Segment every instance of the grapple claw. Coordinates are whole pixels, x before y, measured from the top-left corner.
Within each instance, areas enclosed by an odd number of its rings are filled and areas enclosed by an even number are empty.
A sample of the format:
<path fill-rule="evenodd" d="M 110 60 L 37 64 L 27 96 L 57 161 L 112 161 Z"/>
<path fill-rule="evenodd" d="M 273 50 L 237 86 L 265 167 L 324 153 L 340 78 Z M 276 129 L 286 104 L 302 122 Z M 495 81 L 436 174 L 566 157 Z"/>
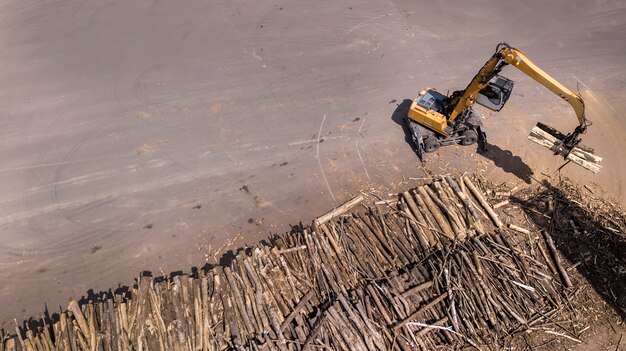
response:
<path fill-rule="evenodd" d="M 599 162 L 603 159 L 594 154 L 594 150 L 579 144 L 580 140 L 575 134 L 566 135 L 552 127 L 543 123 L 539 122 L 532 130 L 528 138 L 532 141 L 549 149 L 557 155 L 561 155 L 566 159 L 583 167 L 597 174 L 601 169 Z"/>

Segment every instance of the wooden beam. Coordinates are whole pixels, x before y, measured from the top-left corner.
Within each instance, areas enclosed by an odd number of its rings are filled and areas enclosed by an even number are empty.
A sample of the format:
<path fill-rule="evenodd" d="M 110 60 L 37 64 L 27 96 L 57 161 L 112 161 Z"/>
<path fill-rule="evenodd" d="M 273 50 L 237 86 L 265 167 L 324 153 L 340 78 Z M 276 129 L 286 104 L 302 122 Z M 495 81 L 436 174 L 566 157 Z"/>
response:
<path fill-rule="evenodd" d="M 358 204 L 363 201 L 363 196 L 359 195 L 332 210 L 317 218 L 315 222 L 318 226 L 329 221 L 336 217 L 337 217 L 345 213 L 350 209 Z"/>

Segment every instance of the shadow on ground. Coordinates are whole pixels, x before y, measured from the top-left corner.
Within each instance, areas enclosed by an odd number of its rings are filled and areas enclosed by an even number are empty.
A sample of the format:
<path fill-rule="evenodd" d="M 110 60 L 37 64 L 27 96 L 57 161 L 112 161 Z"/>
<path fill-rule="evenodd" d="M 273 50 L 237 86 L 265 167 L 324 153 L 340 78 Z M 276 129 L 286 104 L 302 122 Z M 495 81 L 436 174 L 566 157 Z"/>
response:
<path fill-rule="evenodd" d="M 486 145 L 487 151 L 483 152 L 479 146 L 476 152 L 494 163 L 495 166 L 507 173 L 511 173 L 528 184 L 530 184 L 532 179 L 531 177 L 534 173 L 530 167 L 518 156 L 514 155 L 510 150 L 504 150 L 497 145 L 489 144 L 487 141 Z"/>
<path fill-rule="evenodd" d="M 408 115 L 408 111 L 413 100 L 405 99 L 400 103 L 398 104 L 391 117 L 392 120 L 397 124 L 401 126 L 405 136 L 405 141 L 415 153 L 419 158 L 416 146 L 412 139 L 412 133 L 410 129 L 405 120 L 406 116 Z"/>
<path fill-rule="evenodd" d="M 555 187 L 545 181 L 543 190 L 528 198 L 511 197 L 510 202 L 519 204 L 525 211 L 528 217 L 540 228 L 547 230 L 554 240 L 557 248 L 572 264 L 580 263 L 577 269 L 586 279 L 594 289 L 622 318 L 626 320 L 626 238 L 624 218 L 623 214 L 612 215 L 610 210 L 604 211 L 612 206 L 604 202 L 598 202 L 598 205 L 589 209 L 581 206 L 583 200 L 588 207 L 591 201 L 601 201 L 588 198 L 584 199 L 584 195 L 575 196 L 573 192 L 563 190 L 562 183 Z M 603 207 L 602 211 L 596 210 Z"/>

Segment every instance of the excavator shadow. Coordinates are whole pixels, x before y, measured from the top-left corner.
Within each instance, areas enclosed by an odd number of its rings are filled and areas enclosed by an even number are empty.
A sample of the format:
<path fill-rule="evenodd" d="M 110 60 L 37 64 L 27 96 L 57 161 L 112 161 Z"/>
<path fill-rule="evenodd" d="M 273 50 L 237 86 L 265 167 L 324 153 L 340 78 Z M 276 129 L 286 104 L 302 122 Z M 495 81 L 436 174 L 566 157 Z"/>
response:
<path fill-rule="evenodd" d="M 492 161 L 496 167 L 500 168 L 506 172 L 514 175 L 528 184 L 530 184 L 534 173 L 530 167 L 518 156 L 514 155 L 510 150 L 504 150 L 497 145 L 489 144 L 487 141 L 486 145 L 486 149 L 483 153 L 481 145 L 478 146 L 477 153 Z"/>
<path fill-rule="evenodd" d="M 416 146 L 412 139 L 412 133 L 407 124 L 405 120 L 409 110 L 412 100 L 408 99 L 404 99 L 401 103 L 397 104 L 397 106 L 392 115 L 391 119 L 396 123 L 402 127 L 405 137 L 405 141 L 411 148 L 419 159 L 419 154 Z"/>
<path fill-rule="evenodd" d="M 620 222 L 619 214 L 612 218 L 594 213 L 593 209 L 582 207 L 580 198 L 584 198 L 585 194 L 572 195 L 576 192 L 569 191 L 563 186 L 554 186 L 544 180 L 542 190 L 535 193 L 528 197 L 523 197 L 510 196 L 509 201 L 515 204 L 519 204 L 531 221 L 540 228 L 545 228 L 551 235 L 560 254 L 567 259 L 593 288 L 622 319 L 626 320 L 626 280 L 624 276 L 626 272 L 626 236 L 619 225 L 609 224 L 613 221 Z M 580 288 L 573 275 L 573 289 Z M 595 205 L 605 207 L 600 203 Z"/>

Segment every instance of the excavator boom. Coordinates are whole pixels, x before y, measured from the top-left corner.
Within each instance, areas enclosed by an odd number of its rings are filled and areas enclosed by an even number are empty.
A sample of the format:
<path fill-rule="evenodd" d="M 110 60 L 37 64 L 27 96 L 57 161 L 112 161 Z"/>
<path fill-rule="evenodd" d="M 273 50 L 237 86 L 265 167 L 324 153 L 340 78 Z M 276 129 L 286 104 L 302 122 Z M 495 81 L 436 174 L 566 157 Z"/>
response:
<path fill-rule="evenodd" d="M 585 105 L 582 97 L 564 86 L 536 65 L 520 50 L 502 42 L 497 46 L 496 51 L 482 67 L 464 90 L 454 92 L 448 98 L 430 88 L 423 90 L 410 107 L 407 118 L 409 122 L 422 126 L 433 132 L 434 137 L 421 138 L 418 131 L 414 135 L 426 152 L 433 151 L 440 145 L 444 145 L 459 141 L 463 144 L 469 145 L 468 140 L 483 139 L 484 143 L 486 137 L 481 129 L 482 125 L 472 107 L 476 103 L 495 111 L 500 111 L 511 94 L 514 82 L 499 74 L 505 66 L 512 65 L 567 102 L 574 111 L 578 124 L 572 133 L 564 134 L 549 126 L 539 122 L 532 130 L 529 139 L 547 148 L 573 162 L 595 173 L 602 167 L 598 164 L 602 158 L 595 155 L 592 149 L 579 145 L 581 137 L 591 123 L 585 118 Z M 415 125 L 412 130 L 417 130 Z"/>

